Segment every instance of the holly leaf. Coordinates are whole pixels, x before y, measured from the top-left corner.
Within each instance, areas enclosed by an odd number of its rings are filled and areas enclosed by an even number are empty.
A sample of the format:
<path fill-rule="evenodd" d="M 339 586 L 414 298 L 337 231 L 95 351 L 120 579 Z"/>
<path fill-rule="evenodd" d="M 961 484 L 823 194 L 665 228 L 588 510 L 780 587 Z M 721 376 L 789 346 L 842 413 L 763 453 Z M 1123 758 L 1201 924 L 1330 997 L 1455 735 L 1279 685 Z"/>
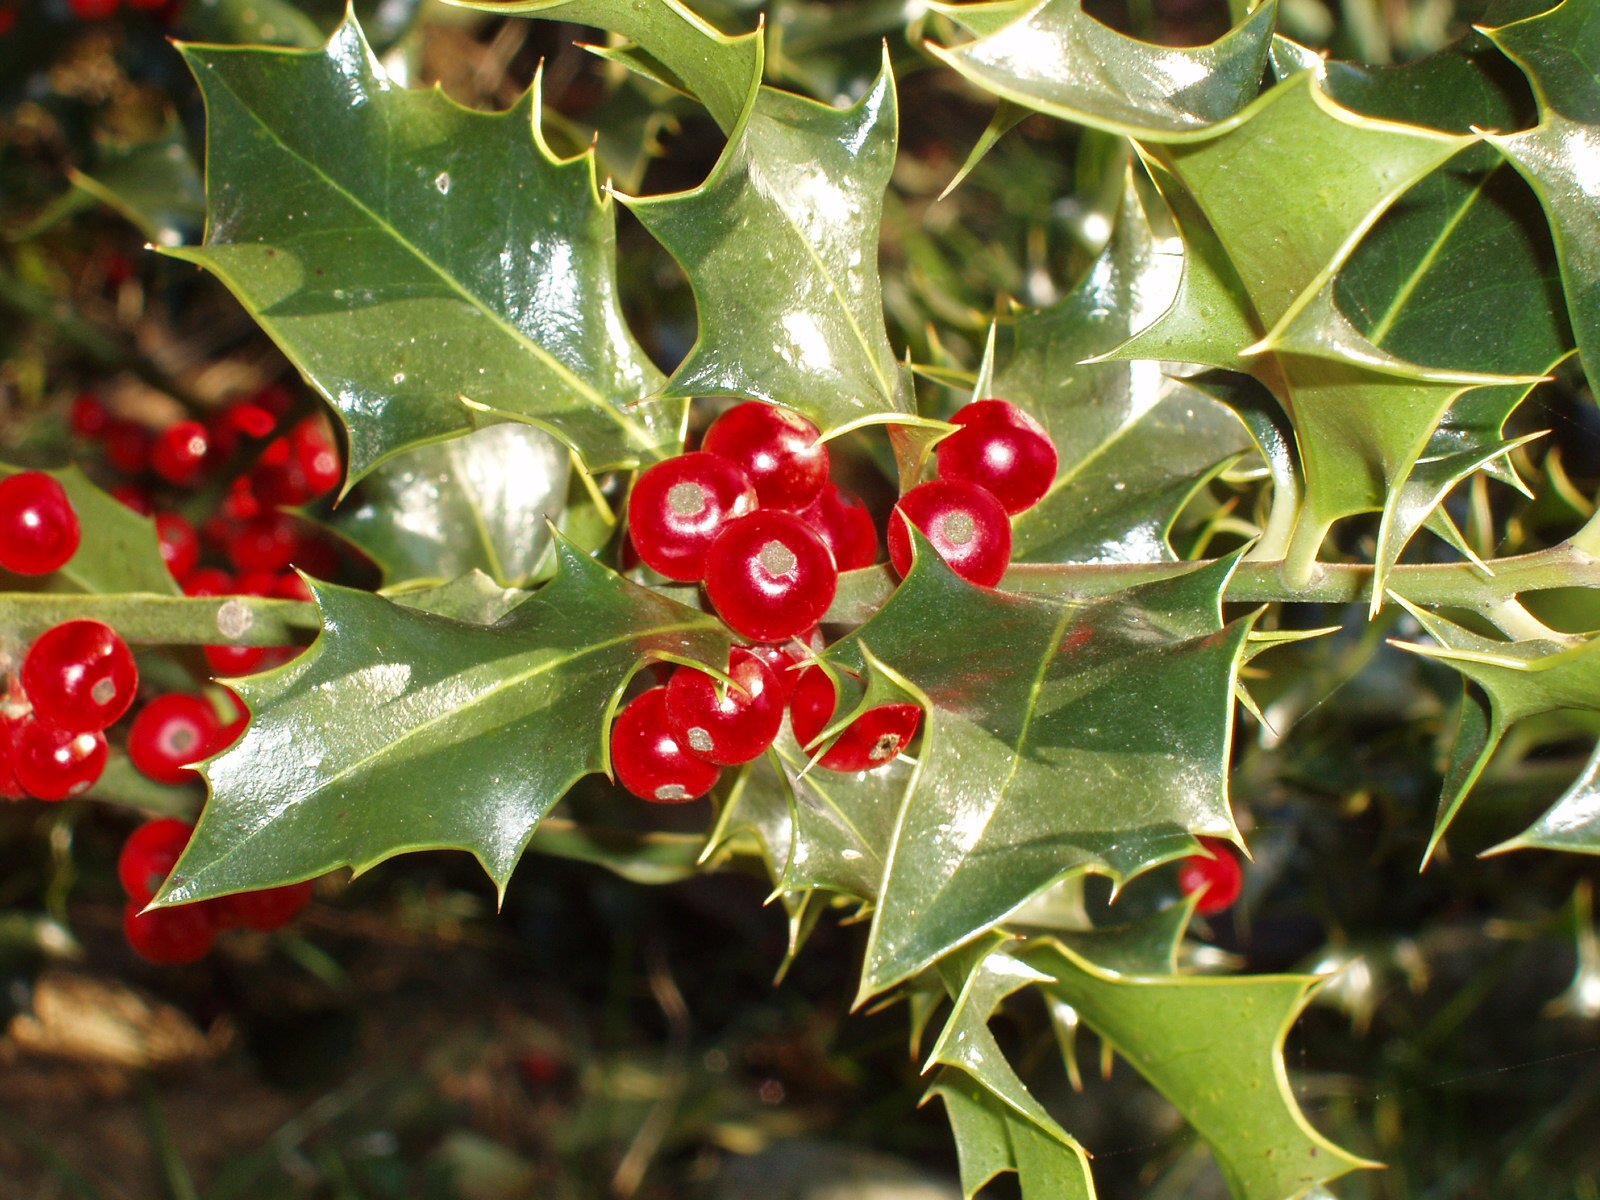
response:
<path fill-rule="evenodd" d="M 931 5 L 960 22 L 963 8 L 988 9 L 1012 19 L 971 42 L 953 48 L 927 43 L 928 50 L 980 88 L 1006 100 L 1073 122 L 1144 140 L 1169 140 L 1200 136 L 1235 118 L 1256 95 L 1266 66 L 1277 9 L 1276 0 L 1263 3 L 1220 39 L 1206 46 L 1184 48 L 1154 45 L 1117 32 L 1085 13 L 1081 0 L 1044 0 L 1031 6 Z"/>
<path fill-rule="evenodd" d="M 178 596 L 179 590 L 166 567 L 152 520 L 138 514 L 93 484 L 76 466 L 45 471 L 63 487 L 80 523 L 81 539 L 78 550 L 58 572 L 23 580 L 0 569 L 0 579 L 6 580 L 8 589 L 72 590 L 99 594 L 146 593 L 164 596 Z M 0 479 L 30 469 L 0 463 Z"/>
<path fill-rule="evenodd" d="M 841 110 L 765 87 L 706 182 L 689 192 L 623 201 L 684 267 L 699 309 L 699 338 L 668 384 L 668 396 L 745 396 L 803 411 L 827 432 L 873 422 L 915 420 L 909 387 L 887 339 L 877 261 L 882 205 L 896 153 L 898 104 L 887 59 L 875 84 L 854 106 Z"/>
<path fill-rule="evenodd" d="M 1600 218 L 1593 200 L 1600 187 L 1600 12 L 1592 3 L 1564 0 L 1549 11 L 1483 31 L 1509 57 L 1522 68 L 1535 93 L 1541 118 L 1537 127 L 1521 132 L 1486 136 L 1528 181 L 1547 214 L 1577 347 L 1587 373 L 1600 376 Z"/>
<path fill-rule="evenodd" d="M 841 667 L 888 678 L 925 707 L 919 762 L 896 824 L 866 954 L 861 1000 L 878 993 L 988 930 L 1059 879 L 1089 869 L 1120 880 L 1194 850 L 1193 834 L 1236 836 L 1225 795 L 1234 685 L 1251 618 L 1223 625 L 1219 597 L 1233 564 L 1225 562 L 1093 601 L 1061 601 L 978 588 L 959 580 L 921 540 L 913 570 L 875 617 L 826 655 Z"/>
<path fill-rule="evenodd" d="M 345 865 L 361 872 L 398 853 L 430 848 L 463 849 L 476 857 L 501 891 L 540 820 L 579 777 L 604 770 L 610 717 L 630 676 L 647 657 L 725 663 L 729 638 L 718 622 L 623 579 L 563 541 L 555 580 L 489 626 L 427 613 L 366 593 L 314 582 L 325 631 L 305 654 L 284 667 L 233 684 L 254 715 L 241 741 L 200 768 L 212 792 L 192 840 L 157 901 L 179 903 L 310 878 Z"/>
<path fill-rule="evenodd" d="M 1508 642 L 1487 638 L 1400 599 L 1437 645 L 1395 642 L 1401 649 L 1446 663 L 1477 687 L 1466 688 L 1449 757 L 1438 814 L 1423 859 L 1428 862 L 1508 730 L 1517 723 L 1542 714 L 1565 710 L 1600 712 L 1600 637 L 1591 636 L 1558 641 L 1540 638 Z M 1570 820 L 1576 810 L 1581 831 L 1584 800 L 1575 800 L 1560 820 Z M 1582 778 L 1573 787 L 1580 798 L 1585 791 Z M 1512 849 L 1520 838 L 1498 848 Z M 1536 825 L 1520 837 L 1525 837 L 1540 827 Z"/>
<path fill-rule="evenodd" d="M 1597 746 L 1580 775 L 1545 813 L 1525 831 L 1484 853 L 1491 854 L 1518 849 L 1535 848 L 1600 855 L 1600 746 Z"/>
<path fill-rule="evenodd" d="M 188 45 L 181 48 L 205 95 L 208 114 L 208 213 L 205 245 L 168 251 L 216 273 L 332 405 L 348 431 L 352 481 L 401 450 L 466 431 L 473 420 L 463 401 L 545 427 L 576 451 L 591 470 L 660 458 L 678 447 L 682 403 L 650 399 L 662 379 L 626 328 L 616 287 L 614 213 L 596 189 L 592 153 L 558 162 L 544 145 L 537 125 L 538 85 L 507 113 L 469 112 L 437 92 L 406 91 L 390 82 L 352 17 L 317 51 Z"/>
<path fill-rule="evenodd" d="M 1019 955 L 1028 968 L 1049 979 L 1041 987 L 1050 999 L 1065 1003 L 1181 1112 L 1210 1148 L 1235 1200 L 1289 1200 L 1358 1168 L 1376 1166 L 1334 1145 L 1309 1124 L 1290 1091 L 1283 1059 L 1283 1041 L 1320 981 L 1310 976 L 1133 976 L 1108 972 L 1061 943 L 1038 942 Z"/>
<path fill-rule="evenodd" d="M 387 583 L 418 579 L 453 579 L 476 569 L 505 587 L 527 583 L 550 546 L 549 522 L 559 519 L 566 504 L 570 465 L 569 451 L 541 431 L 512 423 L 487 428 L 438 445 L 420 447 L 377 468 L 361 485 L 358 504 L 341 512 L 335 527 L 379 563 Z"/>
<path fill-rule="evenodd" d="M 647 0 L 643 3 L 618 4 L 609 0 L 447 0 L 455 6 L 495 13 L 574 22 L 622 35 L 631 44 L 604 47 L 599 52 L 648 76 L 697 98 L 726 132 L 734 129 L 746 112 L 763 73 L 764 43 L 760 31 L 736 36 L 725 36 L 676 0 Z"/>
<path fill-rule="evenodd" d="M 69 177 L 76 188 L 113 209 L 137 227 L 153 245 L 176 246 L 201 229 L 205 208 L 204 182 L 179 121 L 170 117 L 161 134 L 149 141 L 130 143 L 107 142 L 99 147 L 92 174 L 69 168 Z"/>
<path fill-rule="evenodd" d="M 1162 312 L 1172 300 L 1181 270 L 1181 256 L 1155 239 L 1146 213 L 1130 178 L 1111 241 L 1074 292 L 1052 307 L 1028 311 L 1001 330 L 992 393 L 1020 406 L 1046 426 L 1058 450 L 1058 477 L 1039 503 L 1013 519 L 1013 557 L 1019 561 L 1090 562 L 1175 560 L 1166 534 L 1177 513 L 1214 472 L 1251 445 L 1247 431 L 1228 408 L 1181 381 L 1169 378 L 1155 362 L 1093 359 L 1120 344 Z"/>

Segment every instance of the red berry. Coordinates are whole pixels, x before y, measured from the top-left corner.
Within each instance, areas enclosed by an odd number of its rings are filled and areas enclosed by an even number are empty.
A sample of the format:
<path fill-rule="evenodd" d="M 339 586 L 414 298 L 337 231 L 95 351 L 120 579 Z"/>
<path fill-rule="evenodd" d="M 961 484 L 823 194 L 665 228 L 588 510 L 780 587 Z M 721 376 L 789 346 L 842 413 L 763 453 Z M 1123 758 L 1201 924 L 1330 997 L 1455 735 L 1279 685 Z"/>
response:
<path fill-rule="evenodd" d="M 836 595 L 838 570 L 822 538 L 796 514 L 779 510 L 760 510 L 730 522 L 712 544 L 706 558 L 705 590 L 719 616 L 741 636 L 757 641 L 783 641 L 814 627 L 822 618 Z"/>
<path fill-rule="evenodd" d="M 622 710 L 613 725 L 610 748 L 612 765 L 618 783 L 640 799 L 661 803 L 679 803 L 694 800 L 708 792 L 721 776 L 718 768 L 690 754 L 674 737 L 667 723 L 665 708 L 666 687 L 654 687 L 639 695 Z"/>
<path fill-rule="evenodd" d="M 295 554 L 298 539 L 294 520 L 283 513 L 271 512 L 246 522 L 227 540 L 227 553 L 236 568 L 241 571 L 278 571 L 288 566 Z"/>
<path fill-rule="evenodd" d="M 283 385 L 274 383 L 263 386 L 251 397 L 251 401 L 280 420 L 291 410 L 294 404 L 293 394 Z"/>
<path fill-rule="evenodd" d="M 148 777 L 160 783 L 175 784 L 186 782 L 194 777 L 190 764 L 208 757 L 213 751 L 219 736 L 221 724 L 213 707 L 200 696 L 173 692 L 156 698 L 143 707 L 135 718 L 128 734 L 127 751 L 133 765 Z"/>
<path fill-rule="evenodd" d="M 222 596 L 232 594 L 234 590 L 234 578 L 228 572 L 212 567 L 201 567 L 187 574 L 181 582 L 181 587 L 185 595 L 192 597 Z"/>
<path fill-rule="evenodd" d="M 39 471 L 25 471 L 0 480 L 0 568 L 20 575 L 41 575 L 56 571 L 70 560 L 80 545 L 81 529 L 77 515 L 64 488 L 51 476 Z"/>
<path fill-rule="evenodd" d="M 107 728 L 129 709 L 137 692 L 139 675 L 132 653 L 112 628 L 98 621 L 79 619 L 56 625 L 36 639 L 24 658 L 19 676 L 37 718 L 70 730 L 91 732 Z"/>
<path fill-rule="evenodd" d="M 1055 480 L 1058 463 L 1057 449 L 1044 427 L 1028 413 L 1004 400 L 990 399 L 967 404 L 950 419 L 961 428 L 938 443 L 936 453 L 940 478 L 970 482 L 992 493 L 1008 513 L 1014 514 L 1033 506 L 1049 489 Z"/>
<path fill-rule="evenodd" d="M 269 658 L 271 647 L 243 646 L 220 644 L 204 646 L 204 654 L 213 672 L 219 677 L 236 677 L 246 675 L 263 668 Z"/>
<path fill-rule="evenodd" d="M 1201 892 L 1196 911 L 1206 916 L 1218 914 L 1233 905 L 1240 895 L 1243 884 L 1243 872 L 1237 855 L 1231 844 L 1221 839 L 1201 838 L 1200 843 L 1212 856 L 1196 855 L 1183 860 L 1179 872 L 1179 886 L 1186 896 Z"/>
<path fill-rule="evenodd" d="M 17 781 L 26 792 L 40 800 L 58 801 L 82 793 L 100 778 L 109 751 L 102 732 L 69 730 L 35 717 L 20 721 L 13 729 L 13 764 Z"/>
<path fill-rule="evenodd" d="M 777 684 L 781 699 L 786 705 L 793 693 L 800 671 L 800 665 L 809 657 L 798 643 L 791 642 L 785 645 L 765 643 L 741 648 L 761 659 L 769 667 Z"/>
<path fill-rule="evenodd" d="M 650 467 L 635 481 L 628 507 L 629 534 L 642 561 L 671 580 L 692 581 L 703 578 L 708 548 L 728 522 L 756 509 L 755 488 L 741 469 L 722 457 L 702 452 L 690 452 Z"/>
<path fill-rule="evenodd" d="M 16 801 L 25 798 L 27 793 L 16 776 L 16 758 L 15 737 L 21 723 L 21 719 L 8 715 L 0 708 L 0 799 Z"/>
<path fill-rule="evenodd" d="M 869 709 L 848 725 L 818 761 L 821 766 L 836 771 L 851 772 L 875 769 L 895 759 L 909 745 L 920 723 L 921 709 L 913 704 L 890 704 Z M 812 666 L 801 672 L 791 703 L 791 720 L 796 738 L 810 753 L 816 749 L 810 745 L 834 720 L 837 703 L 837 690 L 833 681 L 820 667 Z"/>
<path fill-rule="evenodd" d="M 15 27 L 17 20 L 17 10 L 12 6 L 8 4 L 0 6 L 0 37 L 8 35 Z"/>
<path fill-rule="evenodd" d="M 149 516 L 153 515 L 153 505 L 149 492 L 138 484 L 130 483 L 122 483 L 111 488 L 109 493 L 113 498 L 140 515 Z"/>
<path fill-rule="evenodd" d="M 737 765 L 757 758 L 771 745 L 781 726 L 784 706 L 781 686 L 766 662 L 759 656 L 739 647 L 731 651 L 728 673 L 734 685 L 724 687 L 708 673 L 686 666 L 678 667 L 667 684 L 665 702 L 666 721 L 675 739 L 694 755 L 718 766 Z"/>
<path fill-rule="evenodd" d="M 72 15 L 81 20 L 104 20 L 115 14 L 119 0 L 68 0 L 68 5 Z"/>
<path fill-rule="evenodd" d="M 208 954 L 215 940 L 216 926 L 211 912 L 202 904 L 189 904 L 142 913 L 143 904 L 130 899 L 124 910 L 124 933 L 131 948 L 141 957 L 151 962 L 164 965 L 182 965 L 197 962 Z"/>
<path fill-rule="evenodd" d="M 840 572 L 871 566 L 877 560 L 878 546 L 876 531 L 871 515 L 861 501 L 830 483 L 813 503 L 801 515 L 820 535 L 832 554 Z"/>
<path fill-rule="evenodd" d="M 343 465 L 336 446 L 330 441 L 320 420 L 315 417 L 306 417 L 296 424 L 289 434 L 294 451 L 294 461 L 303 475 L 310 498 L 321 496 L 338 485 L 343 477 Z"/>
<path fill-rule="evenodd" d="M 307 907 L 313 896 L 313 885 L 310 880 L 275 888 L 239 893 L 218 899 L 219 918 L 228 925 L 237 925 L 263 932 L 270 932 L 285 925 Z"/>
<path fill-rule="evenodd" d="M 264 511 L 264 505 L 254 490 L 253 475 L 240 475 L 232 481 L 219 509 L 219 513 L 230 521 L 241 522 L 257 517 Z"/>
<path fill-rule="evenodd" d="M 163 512 L 156 515 L 154 519 L 163 560 L 173 578 L 180 581 L 188 577 L 197 567 L 200 555 L 200 543 L 199 536 L 193 525 L 177 513 Z"/>
<path fill-rule="evenodd" d="M 150 901 L 170 873 L 186 846 L 193 832 L 193 825 L 170 817 L 142 823 L 126 840 L 119 855 L 117 866 L 119 879 L 127 895 L 141 908 Z"/>
<path fill-rule="evenodd" d="M 157 438 L 151 453 L 151 465 L 156 474 L 169 483 L 179 486 L 187 486 L 197 481 L 203 471 L 210 446 L 205 428 L 197 421 L 185 420 L 171 425 Z"/>
<path fill-rule="evenodd" d="M 801 511 L 815 500 L 828 480 L 829 454 L 816 425 L 796 412 L 759 401 L 748 401 L 726 411 L 707 429 L 701 450 L 723 456 L 738 464 L 749 475 L 761 506 Z"/>
<path fill-rule="evenodd" d="M 980 486 L 962 481 L 941 479 L 918 485 L 902 496 L 890 521 L 888 544 L 891 563 L 902 577 L 911 569 L 912 543 L 904 521 L 908 519 L 922 531 L 949 567 L 958 575 L 972 583 L 990 587 L 999 583 L 1011 559 L 1011 530 L 1008 517 L 999 502 Z"/>
<path fill-rule="evenodd" d="M 104 402 L 91 392 L 83 392 L 76 397 L 71 407 L 69 421 L 74 434 L 86 439 L 97 439 L 108 430 L 111 419 Z"/>
<path fill-rule="evenodd" d="M 149 431 L 137 424 L 123 420 L 113 420 L 105 432 L 104 444 L 107 461 L 116 469 L 124 474 L 135 475 L 143 473 L 150 465 L 153 438 Z"/>

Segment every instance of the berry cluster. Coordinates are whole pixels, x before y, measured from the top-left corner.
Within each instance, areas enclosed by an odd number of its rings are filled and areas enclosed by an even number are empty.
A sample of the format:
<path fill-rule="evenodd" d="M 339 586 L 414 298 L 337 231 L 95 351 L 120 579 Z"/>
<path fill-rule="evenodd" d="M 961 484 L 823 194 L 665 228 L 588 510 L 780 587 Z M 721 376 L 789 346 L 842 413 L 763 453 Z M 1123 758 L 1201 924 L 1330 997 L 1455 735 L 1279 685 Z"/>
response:
<path fill-rule="evenodd" d="M 916 526 L 955 573 L 970 582 L 991 588 L 999 583 L 1011 559 L 1011 516 L 1032 506 L 1048 491 L 1056 476 L 1058 453 L 1046 430 L 1031 416 L 1006 400 L 988 399 L 969 403 L 950 419 L 960 428 L 939 442 L 935 450 L 939 478 L 912 488 L 902 496 L 888 527 L 888 549 L 893 568 L 903 576 L 911 568 L 912 544 L 906 521 Z"/>
<path fill-rule="evenodd" d="M 67 0 L 68 8 L 75 19 L 87 21 L 98 21 L 112 18 L 120 7 L 149 12 L 169 21 L 175 15 L 183 0 Z"/>
<path fill-rule="evenodd" d="M 124 934 L 134 951 L 151 962 L 176 965 L 197 962 L 211 950 L 218 932 L 238 926 L 260 931 L 277 930 L 300 913 L 311 901 L 313 885 L 310 881 L 264 890 L 240 893 L 212 900 L 143 912 L 183 852 L 193 832 L 193 825 L 166 817 L 140 825 L 125 842 L 118 860 L 118 876 L 129 898 L 124 910 Z"/>
<path fill-rule="evenodd" d="M 85 392 L 72 405 L 72 427 L 79 437 L 101 448 L 107 466 L 123 478 L 111 493 L 134 510 L 154 518 L 164 560 L 186 594 L 193 596 L 244 594 L 308 601 L 311 592 L 291 564 L 322 577 L 336 572 L 339 560 L 331 547 L 285 510 L 325 497 L 343 478 L 342 458 L 321 416 L 287 421 L 294 399 L 283 387 L 271 386 L 227 404 L 204 422 L 182 419 L 155 433 L 140 424 L 114 417 L 98 398 Z M 285 648 L 207 646 L 207 660 L 219 675 L 243 674 L 283 662 L 295 652 Z M 215 510 L 197 528 L 178 508 L 191 507 L 201 488 L 222 493 Z"/>
<path fill-rule="evenodd" d="M 28 797 L 55 802 L 83 793 L 99 779 L 109 754 L 105 730 L 128 710 L 138 690 L 138 669 L 129 648 L 111 628 L 93 620 L 72 620 L 46 631 L 29 647 L 0 707 L 0 797 L 14 800 Z"/>
<path fill-rule="evenodd" d="M 1237 854 L 1230 843 L 1221 839 L 1201 838 L 1201 844 L 1207 853 L 1192 856 L 1183 860 L 1179 870 L 1179 886 L 1185 895 L 1201 894 L 1195 910 L 1205 916 L 1215 915 L 1231 907 L 1242 893 L 1243 871 Z"/>

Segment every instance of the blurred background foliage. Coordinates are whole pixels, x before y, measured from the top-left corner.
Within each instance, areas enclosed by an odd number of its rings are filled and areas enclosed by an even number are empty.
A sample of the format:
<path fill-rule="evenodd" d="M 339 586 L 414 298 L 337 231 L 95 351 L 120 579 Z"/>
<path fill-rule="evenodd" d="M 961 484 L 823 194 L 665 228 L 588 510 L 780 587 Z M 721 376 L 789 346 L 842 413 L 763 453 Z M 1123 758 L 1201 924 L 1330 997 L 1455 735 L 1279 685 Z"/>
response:
<path fill-rule="evenodd" d="M 312 913 L 291 934 L 237 938 L 197 968 L 141 965 L 122 942 L 114 856 L 140 805 L 129 802 L 5 806 L 0 822 L 0 1198 L 684 1197 L 831 1200 L 958 1196 L 943 1114 L 914 1106 L 922 1091 L 900 1011 L 847 1015 L 863 928 L 824 919 L 780 984 L 787 928 L 760 879 L 738 872 L 653 886 L 545 854 L 527 858 L 497 915 L 490 887 L 467 860 L 414 855 L 354 882 L 324 881 Z M 1523 828 L 1578 771 L 1600 725 L 1567 714 L 1520 726 L 1455 826 L 1451 852 L 1417 875 L 1439 785 L 1439 735 L 1460 688 L 1453 672 L 1387 646 L 1415 627 L 1393 606 L 1370 625 L 1361 612 L 1295 610 L 1286 620 L 1339 631 L 1259 658 L 1248 681 L 1267 723 L 1242 716 L 1232 788 L 1255 859 L 1240 906 L 1200 931 L 1199 960 L 1243 969 L 1336 971 L 1287 1044 L 1293 1085 L 1311 1119 L 1337 1142 L 1390 1164 L 1334 1186 L 1348 1200 L 1600 1197 L 1600 962 L 1593 859 L 1531 853 L 1479 861 L 1472 855 Z M 308 43 L 338 20 L 339 0 L 208 0 L 91 23 L 70 19 L 65 0 L 11 0 L 0 57 L 0 445 L 7 459 L 71 454 L 63 413 L 80 389 L 95 388 L 121 415 L 155 424 L 294 373 L 216 282 L 142 247 L 197 236 L 203 208 L 200 101 L 167 36 Z M 892 343 L 929 367 L 925 403 L 955 403 L 937 382 L 972 372 L 1000 297 L 1044 306 L 1071 286 L 1107 237 L 1125 160 L 1110 139 L 1037 116 L 1023 120 L 946 200 L 939 197 L 989 123 L 992 105 L 919 48 L 928 14 L 906 0 L 697 0 L 696 9 L 730 33 L 767 19 L 770 82 L 837 103 L 865 90 L 886 40 L 901 86 L 903 129 L 881 251 Z M 389 69 L 477 107 L 505 107 L 542 67 L 549 137 L 565 153 L 597 141 L 602 170 L 627 192 L 675 191 L 703 179 L 723 141 L 698 107 L 574 47 L 594 33 L 572 25 L 487 18 L 413 0 L 357 0 Z M 1516 454 L 1538 501 L 1479 483 L 1451 503 L 1469 542 L 1487 556 L 1554 544 L 1590 515 L 1600 476 L 1600 421 L 1576 374 L 1546 385 L 1518 414 L 1513 432 L 1552 431 Z M 1221 1197 L 1221 1182 L 1175 1112 L 1124 1068 L 1103 1079 L 1094 1045 L 1083 1045 L 1081 1092 L 1063 1075 L 1045 1097 L 1088 1148 L 1107 1200 Z M 1284 0 L 1283 31 L 1336 57 L 1398 63 L 1437 50 L 1483 14 L 1472 0 Z M 622 270 L 633 328 L 669 370 L 694 340 L 693 300 L 676 265 L 621 211 Z M 1229 24 L 1222 0 L 1122 0 L 1090 6 L 1104 21 L 1159 42 L 1204 42 Z M 1249 469 L 1210 483 L 1187 510 L 1174 544 L 1195 555 L 1228 544 L 1231 514 L 1255 494 Z M 1006 1048 L 1046 1045 L 1047 1014 L 1023 1006 L 1000 1022 Z M 1600 627 L 1591 598 L 1555 599 L 1546 618 L 1569 629 Z M 615 826 L 640 821 L 597 787 L 568 803 Z M 1130 888 L 1132 909 L 1175 893 L 1170 871 Z M 859 482 L 881 512 L 894 497 L 866 468 Z"/>

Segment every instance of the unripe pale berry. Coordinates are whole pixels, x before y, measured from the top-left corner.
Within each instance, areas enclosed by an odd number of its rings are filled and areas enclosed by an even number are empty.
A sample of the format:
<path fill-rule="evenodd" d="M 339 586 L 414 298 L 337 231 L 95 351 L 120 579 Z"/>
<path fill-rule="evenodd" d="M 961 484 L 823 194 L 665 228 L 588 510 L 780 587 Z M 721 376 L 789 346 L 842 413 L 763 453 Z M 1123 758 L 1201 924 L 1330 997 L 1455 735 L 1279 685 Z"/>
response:
<path fill-rule="evenodd" d="M 906 518 L 920 529 L 948 566 L 958 575 L 972 583 L 990 587 L 999 583 L 1011 559 L 1011 530 L 1008 517 L 998 501 L 984 489 L 963 481 L 942 479 L 918 485 L 903 495 L 890 519 L 888 546 L 891 563 L 902 577 L 911 569 L 913 544 L 905 525 Z"/>

